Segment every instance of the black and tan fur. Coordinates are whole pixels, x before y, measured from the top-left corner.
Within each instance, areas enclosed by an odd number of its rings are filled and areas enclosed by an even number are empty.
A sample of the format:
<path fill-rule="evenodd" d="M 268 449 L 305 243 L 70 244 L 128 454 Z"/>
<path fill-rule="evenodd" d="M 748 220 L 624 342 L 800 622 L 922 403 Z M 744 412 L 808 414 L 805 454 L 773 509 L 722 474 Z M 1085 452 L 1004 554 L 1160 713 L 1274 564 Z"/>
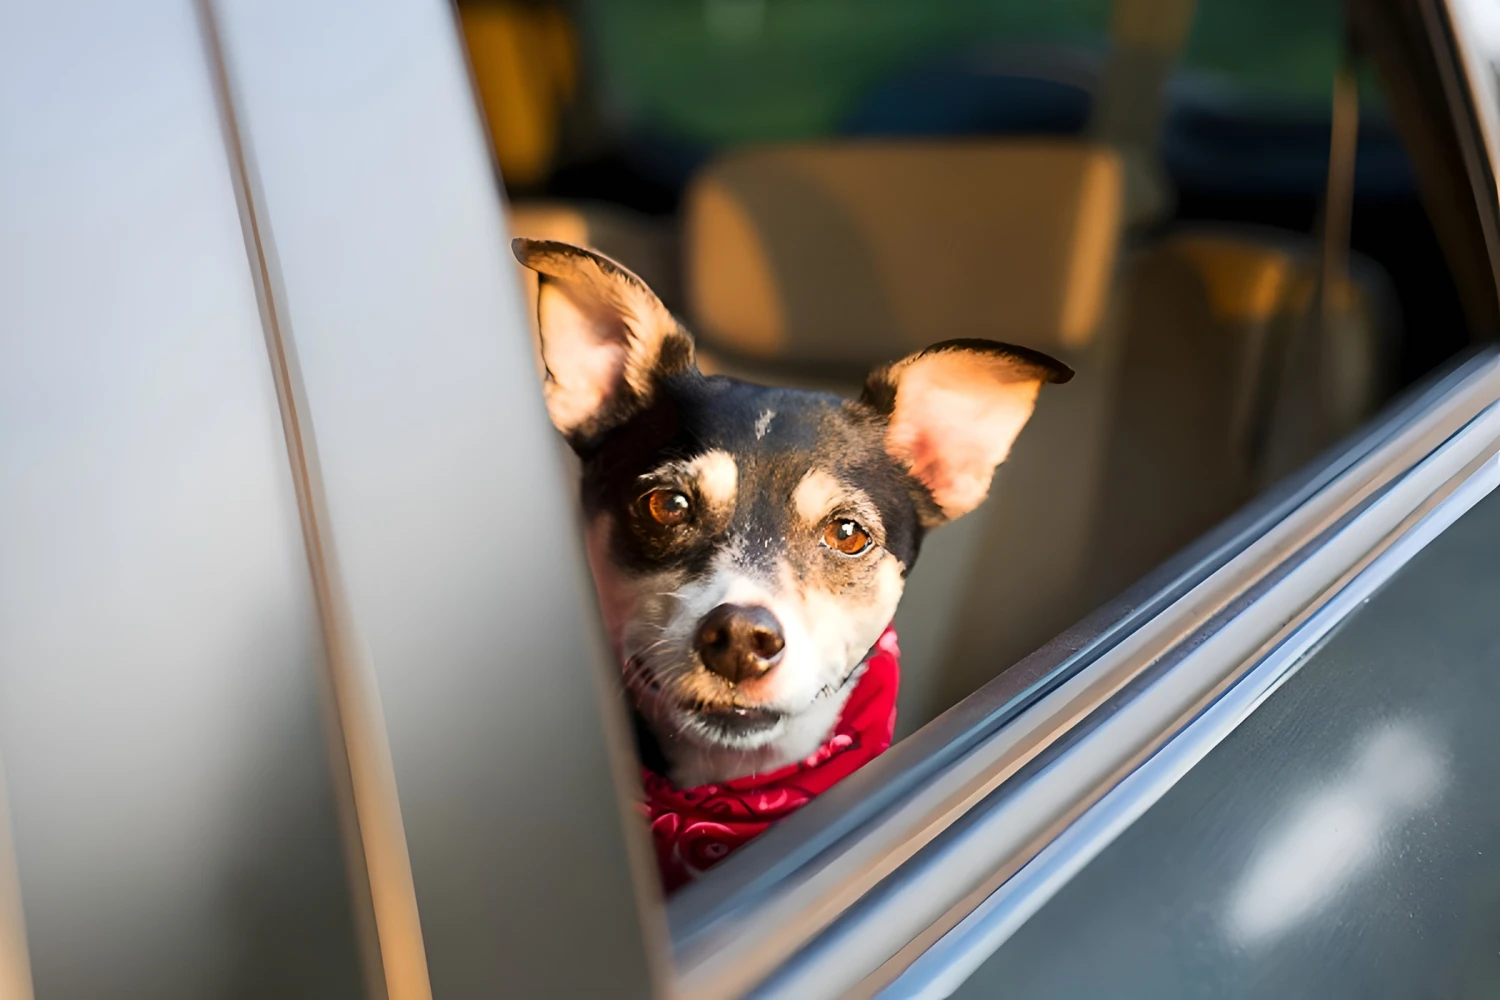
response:
<path fill-rule="evenodd" d="M 654 762 L 682 787 L 768 770 L 805 757 L 828 736 L 862 660 L 891 619 L 926 531 L 976 506 L 1031 411 L 1041 383 L 1067 381 L 1072 371 L 1038 352 L 985 341 L 950 341 L 874 371 L 859 401 L 808 391 L 767 387 L 698 372 L 692 339 L 637 277 L 601 255 L 562 243 L 517 239 L 515 256 L 541 275 L 538 306 L 549 412 L 580 458 L 589 555 L 604 616 Z M 708 670 L 703 623 L 725 608 L 755 609 L 782 644 L 750 676 Z M 689 511 L 682 523 L 659 524 L 649 500 L 654 491 Z M 869 546 L 854 555 L 830 547 L 828 532 L 857 530 Z"/>

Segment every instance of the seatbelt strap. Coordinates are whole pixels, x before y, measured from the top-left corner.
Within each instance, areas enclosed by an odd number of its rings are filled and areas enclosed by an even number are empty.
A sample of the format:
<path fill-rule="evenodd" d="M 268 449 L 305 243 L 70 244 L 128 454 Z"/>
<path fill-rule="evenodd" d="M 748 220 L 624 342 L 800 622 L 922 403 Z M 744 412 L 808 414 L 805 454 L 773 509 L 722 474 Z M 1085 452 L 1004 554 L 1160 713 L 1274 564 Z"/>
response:
<path fill-rule="evenodd" d="M 1291 376 L 1290 367 L 1296 362 L 1299 338 L 1327 337 L 1343 319 L 1341 296 L 1347 294 L 1359 122 L 1357 55 L 1353 38 L 1346 25 L 1338 66 L 1333 79 L 1328 169 L 1320 221 L 1320 252 L 1313 291 L 1307 309 L 1284 330 L 1267 345 L 1257 402 L 1250 426 L 1248 459 L 1253 469 L 1264 462 L 1274 428 L 1277 403 Z"/>
<path fill-rule="evenodd" d="M 1355 57 L 1352 40 L 1346 32 L 1339 65 L 1333 81 L 1328 173 L 1326 181 L 1322 221 L 1321 256 L 1318 278 L 1318 315 L 1325 328 L 1336 321 L 1337 294 L 1347 283 L 1349 247 L 1351 232 L 1359 119 L 1359 104 Z"/>
<path fill-rule="evenodd" d="M 1114 0 L 1111 19 L 1111 44 L 1088 129 L 1089 136 L 1118 150 L 1124 169 L 1125 224 L 1134 226 L 1170 214 L 1172 195 L 1157 149 L 1164 116 L 1167 82 L 1185 46 L 1197 5 L 1195 0 Z"/>

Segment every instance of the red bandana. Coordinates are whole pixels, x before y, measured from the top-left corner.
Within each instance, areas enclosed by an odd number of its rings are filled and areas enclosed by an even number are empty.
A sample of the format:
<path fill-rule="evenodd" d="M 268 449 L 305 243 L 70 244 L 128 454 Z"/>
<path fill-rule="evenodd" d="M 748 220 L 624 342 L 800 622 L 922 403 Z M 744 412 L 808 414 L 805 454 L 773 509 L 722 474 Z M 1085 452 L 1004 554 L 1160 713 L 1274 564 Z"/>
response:
<path fill-rule="evenodd" d="M 771 772 L 681 790 L 651 770 L 643 768 L 645 799 L 642 807 L 650 822 L 665 891 L 669 893 L 695 878 L 779 820 L 783 819 L 884 751 L 892 742 L 899 675 L 899 652 L 895 630 L 888 626 L 876 643 L 829 739 L 806 759 Z"/>

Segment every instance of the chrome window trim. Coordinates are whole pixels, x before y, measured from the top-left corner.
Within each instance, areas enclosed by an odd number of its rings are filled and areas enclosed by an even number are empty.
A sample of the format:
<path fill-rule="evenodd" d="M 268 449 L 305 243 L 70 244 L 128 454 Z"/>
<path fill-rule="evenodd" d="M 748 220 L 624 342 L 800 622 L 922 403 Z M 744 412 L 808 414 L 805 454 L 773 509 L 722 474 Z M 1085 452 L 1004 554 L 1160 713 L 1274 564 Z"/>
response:
<path fill-rule="evenodd" d="M 1257 659 L 1286 638 L 1288 623 L 1300 621 L 1331 597 L 1336 584 L 1358 569 L 1393 528 L 1432 496 L 1451 475 L 1450 463 L 1477 440 L 1475 427 L 1496 430 L 1494 413 L 1474 423 L 1500 395 L 1500 364 L 1492 352 L 1464 365 L 1351 449 L 1353 461 L 1335 461 L 1336 475 L 1317 474 L 1209 555 L 1210 570 L 1145 620 L 1128 613 L 1125 635 L 1116 629 L 1105 648 L 1078 647 L 1069 635 L 1039 654 L 1043 675 L 1018 699 L 1004 676 L 932 726 L 932 741 L 957 720 L 987 717 L 969 749 L 804 868 L 787 873 L 781 890 L 739 910 L 704 908 L 678 944 L 678 995 L 689 997 L 858 995 L 880 988 L 1035 856 Z M 701 902 L 688 896 L 674 914 L 680 922 Z M 1038 668 L 1030 659 L 1018 667 L 1032 677 Z M 1024 780 L 1045 767 L 1047 782 Z"/>
<path fill-rule="evenodd" d="M 1163 796 L 1287 680 L 1297 672 L 1324 638 L 1432 541 L 1500 485 L 1500 405 L 1492 405 L 1422 464 L 1436 476 L 1479 449 L 1478 454 L 1447 479 L 1376 545 L 1359 565 L 1326 592 L 1319 606 L 1304 613 L 1285 630 L 1285 638 L 1230 680 L 1229 685 L 1182 729 L 1114 787 L 1013 876 L 911 964 L 880 996 L 887 999 L 948 997 L 1032 915 L 1070 879 Z"/>

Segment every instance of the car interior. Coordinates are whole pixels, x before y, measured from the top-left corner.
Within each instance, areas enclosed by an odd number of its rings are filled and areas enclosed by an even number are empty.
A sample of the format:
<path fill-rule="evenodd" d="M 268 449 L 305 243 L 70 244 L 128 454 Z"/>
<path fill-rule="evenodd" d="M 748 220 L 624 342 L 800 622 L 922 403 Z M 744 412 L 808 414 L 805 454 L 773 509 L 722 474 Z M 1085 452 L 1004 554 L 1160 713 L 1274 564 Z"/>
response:
<path fill-rule="evenodd" d="M 1465 310 L 1411 157 L 1370 67 L 1350 52 L 1340 3 L 1235 0 L 901 3 L 620 0 L 538 4 L 473 0 L 460 5 L 464 37 L 507 196 L 512 233 L 593 245 L 647 279 L 697 337 L 705 370 L 853 395 L 871 367 L 943 339 L 981 336 L 1044 350 L 1072 365 L 1079 377 L 1043 402 L 979 511 L 929 536 L 896 618 L 905 658 L 897 737 L 917 730 L 1348 434 L 1400 391 L 1467 344 Z"/>

